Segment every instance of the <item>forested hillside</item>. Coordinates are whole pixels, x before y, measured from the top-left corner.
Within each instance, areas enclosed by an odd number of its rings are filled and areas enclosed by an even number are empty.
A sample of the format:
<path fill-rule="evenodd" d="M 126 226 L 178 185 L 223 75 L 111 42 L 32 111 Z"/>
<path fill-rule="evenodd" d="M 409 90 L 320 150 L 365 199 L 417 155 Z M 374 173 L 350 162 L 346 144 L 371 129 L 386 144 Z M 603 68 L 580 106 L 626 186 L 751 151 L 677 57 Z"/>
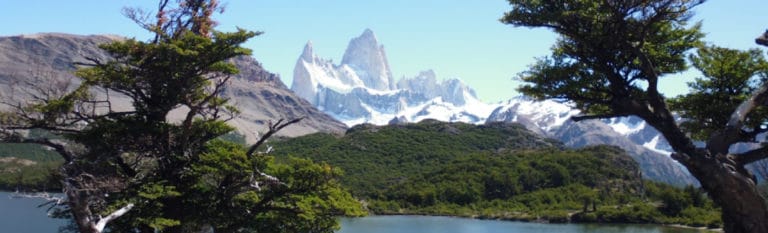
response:
<path fill-rule="evenodd" d="M 271 146 L 278 163 L 287 162 L 289 157 L 309 158 L 317 162 L 326 163 L 326 168 L 339 168 L 345 172 L 340 180 L 342 185 L 367 205 L 369 211 L 379 214 L 425 214 L 556 222 L 569 221 L 592 222 L 675 223 L 699 226 L 719 226 L 720 219 L 711 201 L 698 189 L 689 187 L 684 190 L 667 185 L 643 181 L 637 163 L 618 147 L 598 146 L 575 150 L 565 148 L 558 142 L 538 136 L 518 124 L 496 123 L 481 125 L 425 121 L 420 123 L 384 126 L 362 125 L 350 129 L 345 136 L 318 133 L 274 142 Z M 51 189 L 59 186 L 49 178 L 61 160 L 40 147 L 26 144 L 3 144 L 0 148 L 0 189 L 11 190 L 18 188 L 30 190 Z M 224 139 L 242 143 L 242 136 L 230 133 Z"/>
<path fill-rule="evenodd" d="M 351 128 L 344 137 L 325 134 L 315 134 L 273 143 L 274 155 L 279 159 L 295 156 L 307 158 L 341 168 L 345 173 L 341 180 L 342 184 L 368 205 L 369 210 L 381 214 L 427 214 L 528 220 L 606 222 L 672 222 L 696 225 L 717 225 L 719 219 L 710 204 L 692 204 L 683 200 L 703 197 L 701 193 L 688 194 L 674 187 L 642 181 L 638 164 L 622 150 L 616 147 L 598 146 L 576 150 L 566 149 L 558 142 L 540 137 L 517 124 L 499 123 L 479 125 L 425 121 L 420 123 L 383 126 L 362 125 Z M 684 204 L 668 212 L 665 200 Z M 682 209 L 693 208 L 684 214 Z"/>
<path fill-rule="evenodd" d="M 470 153 L 487 152 L 499 152 L 511 150 L 526 150 L 542 148 L 560 148 L 558 142 L 531 134 L 521 126 L 501 123 L 484 126 L 478 126 L 462 123 L 444 123 L 433 121 L 428 121 L 418 124 L 411 124 L 381 127 L 370 125 L 362 125 L 354 127 L 342 138 L 326 134 L 315 134 L 297 138 L 273 146 L 277 155 L 292 155 L 312 158 L 317 161 L 324 161 L 342 168 L 346 174 L 343 182 L 356 194 L 368 197 L 373 196 L 394 184 L 435 168 Z"/>
<path fill-rule="evenodd" d="M 8 143 L 0 143 L 0 190 L 31 190 L 29 191 L 53 190 L 60 188 L 60 184 L 52 178 L 52 175 L 63 160 L 56 154 L 38 145 L 30 144 Z"/>

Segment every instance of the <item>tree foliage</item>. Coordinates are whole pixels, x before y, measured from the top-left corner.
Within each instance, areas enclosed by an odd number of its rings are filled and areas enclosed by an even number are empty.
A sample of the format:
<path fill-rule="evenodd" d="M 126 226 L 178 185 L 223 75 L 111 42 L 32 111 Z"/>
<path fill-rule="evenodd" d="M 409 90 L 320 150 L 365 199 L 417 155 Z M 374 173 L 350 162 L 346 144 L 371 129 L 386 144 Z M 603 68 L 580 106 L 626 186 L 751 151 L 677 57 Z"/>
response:
<path fill-rule="evenodd" d="M 768 232 L 768 206 L 757 190 L 754 177 L 745 166 L 768 156 L 768 148 L 758 143 L 753 150 L 738 154 L 729 154 L 732 146 L 738 143 L 753 143 L 758 141 L 757 135 L 765 131 L 760 124 L 766 120 L 762 109 L 768 102 L 768 84 L 763 83 L 758 86 L 750 86 L 755 72 L 760 73 L 761 61 L 750 52 L 744 54 L 713 48 L 702 48 L 698 56 L 693 56 L 691 60 L 709 78 L 693 86 L 694 94 L 685 96 L 672 104 L 692 118 L 681 129 L 664 95 L 658 91 L 659 80 L 666 75 L 686 70 L 686 52 L 702 45 L 700 24 L 688 25 L 694 8 L 704 0 L 655 0 L 599 1 L 591 0 L 543 1 L 509 0 L 512 8 L 501 20 L 505 23 L 517 26 L 548 28 L 560 35 L 550 56 L 541 59 L 520 75 L 521 80 L 530 83 L 520 88 L 521 92 L 541 99 L 552 98 L 570 102 L 583 111 L 584 115 L 572 118 L 578 120 L 630 116 L 638 116 L 663 134 L 674 150 L 672 157 L 686 167 L 700 182 L 704 188 L 722 208 L 724 228 L 726 232 Z M 706 137 L 706 147 L 697 147 L 694 143 L 694 137 Z M 717 85 L 730 85 L 741 81 L 732 91 Z M 755 41 L 767 46 L 766 34 Z M 748 97 L 742 94 L 754 90 Z M 715 112 L 705 111 L 723 107 Z"/>
<path fill-rule="evenodd" d="M 693 66 L 702 73 L 703 77 L 696 78 L 694 82 L 688 84 L 692 92 L 688 94 L 672 99 L 670 107 L 686 120 L 680 123 L 682 128 L 691 133 L 695 139 L 704 140 L 728 123 L 731 111 L 737 108 L 739 104 L 747 100 L 758 87 L 768 79 L 768 63 L 763 56 L 761 50 L 757 49 L 742 51 L 719 47 L 713 45 L 699 48 L 696 53 L 690 56 L 690 60 Z M 768 115 L 764 107 L 758 107 L 746 120 L 745 127 L 751 128 L 753 133 L 760 133 L 764 131 L 763 121 Z"/>
<path fill-rule="evenodd" d="M 182 0 L 177 8 L 172 8 L 167 0 L 161 0 L 156 22 L 143 21 L 139 11 L 128 9 L 128 15 L 157 36 L 146 42 L 133 39 L 121 40 L 99 46 L 112 57 L 108 60 L 92 59 L 74 74 L 82 79 L 82 84 L 73 90 L 61 91 L 61 95 L 32 102 L 28 105 L 15 105 L 15 112 L 2 114 L 2 139 L 9 142 L 35 143 L 50 147 L 65 159 L 60 170 L 64 195 L 62 213 L 71 215 L 80 232 L 100 232 L 105 229 L 117 232 L 195 232 L 213 230 L 217 232 L 257 231 L 262 232 L 331 232 L 337 228 L 336 215 L 363 215 L 359 203 L 334 181 L 340 175 L 336 169 L 302 160 L 292 160 L 285 164 L 273 163 L 271 157 L 240 145 L 215 139 L 234 131 L 226 122 L 238 112 L 221 94 L 230 78 L 239 71 L 227 59 L 250 55 L 250 50 L 242 47 L 242 43 L 259 34 L 241 29 L 234 32 L 215 31 L 211 14 L 220 8 L 215 0 Z M 268 136 L 299 119 L 270 125 L 264 137 L 250 148 L 257 148 Z M 126 97 L 132 101 L 130 110 L 114 108 L 110 99 L 116 96 Z M 22 131 L 31 129 L 45 129 L 57 137 L 28 137 Z M 180 119 L 174 119 L 172 111 L 180 112 Z"/>
<path fill-rule="evenodd" d="M 597 222 L 688 223 L 693 215 L 665 214 L 662 207 L 653 204 L 664 200 L 657 193 L 669 192 L 673 198 L 690 199 L 680 188 L 641 181 L 638 164 L 618 147 L 598 146 L 579 149 L 565 149 L 556 142 L 546 143 L 543 138 L 527 130 L 522 125 L 497 123 L 478 125 L 425 121 L 420 123 L 384 126 L 358 126 L 351 129 L 342 137 L 320 133 L 274 142 L 276 159 L 280 160 L 292 155 L 300 156 L 343 169 L 346 175 L 340 179 L 341 184 L 368 203 L 368 209 L 377 214 L 414 214 L 443 215 L 524 220 L 568 221 L 570 215 L 583 211 L 572 221 Z M 643 213 L 628 213 L 634 209 L 623 211 L 608 211 L 624 205 L 642 206 Z M 702 215 L 716 213 L 715 207 L 686 205 L 682 208 L 696 208 Z M 704 221 L 714 226 L 720 219 L 716 218 Z M 699 203 L 712 202 L 704 197 Z"/>
<path fill-rule="evenodd" d="M 464 123 L 446 123 L 427 120 L 420 123 L 387 127 L 364 125 L 356 126 L 347 131 L 343 138 L 338 138 L 333 135 L 319 133 L 274 143 L 275 150 L 274 154 L 280 158 L 287 155 L 309 158 L 315 161 L 322 161 L 340 167 L 346 174 L 341 180 L 356 196 L 365 197 L 384 195 L 385 191 L 392 183 L 407 177 L 424 172 L 454 160 L 464 155 L 481 152 L 513 150 L 522 150 L 546 147 L 560 147 L 560 143 L 531 133 L 519 125 L 496 123 L 480 126 Z"/>
<path fill-rule="evenodd" d="M 539 98 L 552 98 L 571 101 L 579 108 L 590 114 L 601 115 L 619 115 L 626 116 L 631 114 L 629 108 L 635 105 L 649 105 L 653 99 L 651 95 L 657 96 L 662 95 L 657 92 L 658 80 L 661 76 L 686 70 L 685 52 L 699 45 L 699 40 L 703 35 L 698 24 L 688 27 L 688 19 L 691 13 L 686 10 L 696 5 L 701 1 L 607 1 L 575 0 L 564 2 L 530 1 L 510 1 L 514 8 L 502 18 L 503 22 L 519 26 L 549 28 L 561 35 L 553 48 L 551 56 L 540 59 L 525 72 L 520 75 L 520 79 L 531 84 L 519 88 L 522 93 Z"/>

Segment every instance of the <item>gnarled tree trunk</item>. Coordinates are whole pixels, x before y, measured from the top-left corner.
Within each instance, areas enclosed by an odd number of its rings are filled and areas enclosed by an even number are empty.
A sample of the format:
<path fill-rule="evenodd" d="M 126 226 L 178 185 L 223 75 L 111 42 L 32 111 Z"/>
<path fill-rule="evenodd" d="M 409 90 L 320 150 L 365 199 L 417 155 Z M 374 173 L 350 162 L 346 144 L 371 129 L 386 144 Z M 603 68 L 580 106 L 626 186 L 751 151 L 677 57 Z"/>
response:
<path fill-rule="evenodd" d="M 711 156 L 706 150 L 701 150 L 697 155 L 689 157 L 683 156 L 675 156 L 678 160 L 685 165 L 688 169 L 700 182 L 702 186 L 714 200 L 722 209 L 722 217 L 725 232 L 731 233 L 764 232 L 768 232 L 768 208 L 763 197 L 759 193 L 753 180 L 750 174 L 745 174 L 739 171 L 728 162 L 724 162 L 722 156 Z"/>

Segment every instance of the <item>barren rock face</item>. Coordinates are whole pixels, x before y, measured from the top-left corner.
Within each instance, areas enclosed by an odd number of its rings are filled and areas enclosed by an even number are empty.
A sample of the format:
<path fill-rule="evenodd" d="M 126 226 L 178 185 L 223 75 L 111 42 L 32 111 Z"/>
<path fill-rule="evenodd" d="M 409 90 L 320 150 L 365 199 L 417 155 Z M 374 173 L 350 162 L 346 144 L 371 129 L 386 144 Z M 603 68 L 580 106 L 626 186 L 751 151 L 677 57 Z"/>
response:
<path fill-rule="evenodd" d="M 422 119 L 438 119 L 446 121 L 467 121 L 479 123 L 490 113 L 481 107 L 471 106 L 472 110 L 481 109 L 480 112 L 468 110 L 468 105 L 481 104 L 473 90 L 457 79 L 439 80 L 433 70 L 426 70 L 412 78 L 403 78 L 395 84 L 384 50 L 370 29 L 366 29 L 359 37 L 351 39 L 340 64 L 334 64 L 330 59 L 323 59 L 315 53 L 311 42 L 307 43 L 294 68 L 294 76 L 291 89 L 299 95 L 321 110 L 343 121 L 349 126 L 363 123 L 386 124 L 393 118 L 403 116 L 408 121 L 416 122 Z"/>
<path fill-rule="evenodd" d="M 573 121 L 569 118 L 579 112 L 566 105 L 552 101 L 536 101 L 524 99 L 512 99 L 497 109 L 488 117 L 487 122 L 511 122 L 520 123 L 530 130 L 544 136 L 561 141 L 568 147 L 577 148 L 593 145 L 613 145 L 623 149 L 640 165 L 644 178 L 677 185 L 697 184 L 697 181 L 684 168 L 665 153 L 661 153 L 661 148 L 665 148 L 666 142 L 652 143 L 658 147 L 650 148 L 653 137 L 660 136 L 659 132 L 649 126 L 641 125 L 639 119 L 633 118 L 622 119 L 626 122 L 621 122 L 617 119 L 605 120 L 588 120 L 577 122 Z M 617 125 L 621 126 L 626 124 L 635 126 L 631 132 L 620 133 L 614 129 Z"/>
<path fill-rule="evenodd" d="M 372 30 L 366 29 L 361 36 L 352 39 L 349 44 L 342 59 L 342 64 L 348 65 L 357 72 L 364 84 L 370 88 L 383 91 L 395 89 L 393 79 L 387 59 L 383 46 L 379 45 L 377 40 Z"/>
<path fill-rule="evenodd" d="M 346 129 L 344 124 L 319 111 L 306 101 L 296 95 L 285 86 L 278 76 L 267 71 L 252 57 L 239 57 L 231 60 L 240 70 L 239 74 L 232 78 L 224 93 L 242 113 L 229 123 L 234 126 L 251 141 L 255 140 L 260 132 L 264 131 L 267 124 L 283 118 L 288 119 L 306 117 L 303 121 L 281 131 L 281 136 L 297 136 L 320 131 L 340 133 Z M 54 82 L 61 80 L 71 80 L 73 87 L 80 82 L 72 73 L 76 68 L 75 62 L 87 62 L 86 57 L 102 60 L 108 60 L 110 56 L 101 50 L 97 45 L 120 39 L 122 37 L 95 35 L 89 36 L 62 34 L 37 34 L 9 37 L 0 37 L 0 94 L 0 98 L 23 98 L 23 90 L 11 90 L 11 86 L 23 82 L 39 82 L 38 77 Z M 131 104 L 127 98 L 112 96 L 113 105 L 122 108 L 131 108 Z M 168 117 L 172 119 L 178 117 L 185 111 L 179 110 L 171 113 Z M 46 82 L 38 85 L 48 85 Z"/>

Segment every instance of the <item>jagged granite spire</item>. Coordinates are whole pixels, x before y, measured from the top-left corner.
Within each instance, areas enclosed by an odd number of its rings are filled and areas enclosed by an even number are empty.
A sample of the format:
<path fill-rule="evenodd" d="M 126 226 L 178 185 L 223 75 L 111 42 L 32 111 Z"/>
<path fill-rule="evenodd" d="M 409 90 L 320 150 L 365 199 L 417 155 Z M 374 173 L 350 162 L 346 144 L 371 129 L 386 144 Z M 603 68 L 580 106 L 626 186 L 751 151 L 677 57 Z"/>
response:
<path fill-rule="evenodd" d="M 398 81 L 397 85 L 397 89 L 401 89 L 423 94 L 427 98 L 442 97 L 443 100 L 460 106 L 467 103 L 467 98 L 478 98 L 474 90 L 458 79 L 449 79 L 438 82 L 436 73 L 432 70 L 427 70 L 425 71 L 421 71 L 416 77 L 410 78 L 403 78 Z"/>
<path fill-rule="evenodd" d="M 301 60 L 308 61 L 312 61 L 314 56 L 313 45 L 311 41 L 308 41 L 303 50 L 303 52 L 301 56 L 300 57 Z"/>
<path fill-rule="evenodd" d="M 312 42 L 308 41 L 304 48 L 302 53 L 297 62 L 294 69 L 294 75 L 293 82 L 291 88 L 296 94 L 310 102 L 311 104 L 315 105 L 317 104 L 315 96 L 317 91 L 317 85 L 316 81 L 312 77 L 312 75 L 308 69 L 306 64 L 314 64 L 314 54 Z"/>
<path fill-rule="evenodd" d="M 349 66 L 354 69 L 367 88 L 378 90 L 391 90 L 395 89 L 395 84 L 387 59 L 383 46 L 379 44 L 372 30 L 366 28 L 362 35 L 351 40 L 342 59 L 342 63 Z"/>
<path fill-rule="evenodd" d="M 418 121 L 422 119 L 430 118 L 453 121 L 481 122 L 492 111 L 492 107 L 477 100 L 475 92 L 458 80 L 446 80 L 439 82 L 434 71 L 428 70 L 420 73 L 416 78 L 401 80 L 401 84 L 394 82 L 384 50 L 371 29 L 366 29 L 362 35 L 351 40 L 345 53 L 341 64 L 335 65 L 331 60 L 323 59 L 312 51 L 312 43 L 307 43 L 295 66 L 292 90 L 323 111 L 342 120 L 350 126 L 361 123 L 385 124 L 395 116 L 404 116 L 408 120 Z"/>

